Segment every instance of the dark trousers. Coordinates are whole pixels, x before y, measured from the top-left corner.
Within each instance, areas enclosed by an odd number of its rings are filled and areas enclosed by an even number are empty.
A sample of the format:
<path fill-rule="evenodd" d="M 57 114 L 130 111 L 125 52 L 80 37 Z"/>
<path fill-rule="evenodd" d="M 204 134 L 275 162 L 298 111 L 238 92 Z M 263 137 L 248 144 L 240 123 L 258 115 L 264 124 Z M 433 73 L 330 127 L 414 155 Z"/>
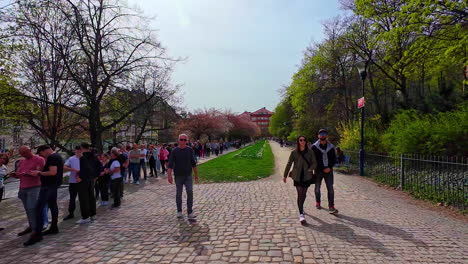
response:
<path fill-rule="evenodd" d="M 140 170 L 139 173 L 141 176 L 141 170 L 143 170 L 144 178 L 146 181 L 147 177 L 146 163 L 144 159 L 140 159 L 140 168 L 139 166 Z"/>
<path fill-rule="evenodd" d="M 57 192 L 58 186 L 41 186 L 38 199 L 36 206 L 36 230 L 33 232 L 39 233 L 41 232 L 44 224 L 42 214 L 45 206 L 47 205 L 51 211 L 52 219 L 51 224 L 51 228 L 57 228 L 59 211 L 57 203 Z"/>
<path fill-rule="evenodd" d="M 68 211 L 70 215 L 74 215 L 74 212 L 76 208 L 76 200 L 78 193 L 78 183 L 69 183 L 69 194 L 70 198 L 69 202 Z"/>
<path fill-rule="evenodd" d="M 133 180 L 135 184 L 138 180 L 139 181 L 140 176 L 139 171 L 139 163 L 130 163 L 129 168 L 129 174 L 130 172 L 133 176 Z"/>
<path fill-rule="evenodd" d="M 162 170 L 163 175 L 166 171 L 166 169 L 165 160 L 160 160 L 161 165 L 162 169 Z"/>
<path fill-rule="evenodd" d="M 205 150 L 206 157 L 210 157 L 210 155 L 211 149 L 208 148 L 206 149 Z"/>
<path fill-rule="evenodd" d="M 328 172 L 330 173 L 325 173 L 322 171 L 317 171 L 317 180 L 315 184 L 315 192 L 316 202 L 319 203 L 321 202 L 321 194 L 320 190 L 322 181 L 324 179 L 326 184 L 328 196 L 328 203 L 329 207 L 334 207 L 334 190 L 333 186 L 334 182 L 334 178 L 333 171 Z"/>
<path fill-rule="evenodd" d="M 109 199 L 109 177 L 106 175 L 99 177 L 98 184 L 97 184 L 101 197 L 101 201 L 108 201 Z M 97 195 L 96 196 L 97 198 Z"/>
<path fill-rule="evenodd" d="M 120 206 L 121 202 L 121 198 L 123 194 L 122 184 L 123 180 L 122 178 L 118 178 L 116 179 L 112 179 L 111 182 L 111 186 L 114 202 L 113 206 Z"/>
<path fill-rule="evenodd" d="M 219 154 L 219 150 L 217 148 L 215 151 L 215 155 L 218 156 Z"/>
<path fill-rule="evenodd" d="M 96 199 L 94 195 L 94 180 L 84 180 L 79 183 L 78 192 L 81 212 L 82 218 L 85 219 L 96 215 Z"/>
<path fill-rule="evenodd" d="M 0 189 L 0 202 L 1 202 L 3 198 L 4 188 L 5 187 L 1 188 Z"/>
<path fill-rule="evenodd" d="M 150 171 L 150 175 L 156 176 L 157 178 L 156 162 L 155 158 L 154 157 L 150 157 L 149 161 Z"/>
<path fill-rule="evenodd" d="M 176 190 L 176 202 L 177 210 L 178 212 L 182 212 L 182 200 L 183 186 L 185 185 L 186 192 L 187 196 L 187 213 L 190 214 L 194 211 L 192 211 L 193 205 L 193 180 L 191 175 L 187 176 L 176 176 L 175 178 Z"/>

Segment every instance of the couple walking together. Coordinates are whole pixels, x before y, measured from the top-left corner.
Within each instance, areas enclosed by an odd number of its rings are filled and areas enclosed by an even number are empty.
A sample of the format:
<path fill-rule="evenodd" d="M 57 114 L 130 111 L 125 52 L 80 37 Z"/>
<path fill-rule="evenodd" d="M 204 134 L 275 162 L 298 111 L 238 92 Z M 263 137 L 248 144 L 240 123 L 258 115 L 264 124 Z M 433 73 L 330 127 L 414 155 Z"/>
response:
<path fill-rule="evenodd" d="M 335 214 L 339 212 L 334 205 L 334 197 L 333 180 L 334 182 L 333 167 L 336 162 L 335 146 L 329 142 L 327 138 L 327 131 L 321 128 L 318 133 L 318 139 L 309 150 L 307 138 L 304 136 L 298 136 L 296 149 L 292 151 L 285 169 L 283 180 L 285 184 L 288 177 L 292 178 L 297 191 L 297 203 L 300 215 L 299 219 L 301 223 L 305 223 L 304 204 L 306 199 L 307 191 L 311 184 L 315 184 L 316 209 L 321 209 L 321 194 L 320 190 L 322 181 L 325 180 L 328 194 L 328 204 L 330 213 Z M 289 170 L 293 167 L 292 171 Z"/>

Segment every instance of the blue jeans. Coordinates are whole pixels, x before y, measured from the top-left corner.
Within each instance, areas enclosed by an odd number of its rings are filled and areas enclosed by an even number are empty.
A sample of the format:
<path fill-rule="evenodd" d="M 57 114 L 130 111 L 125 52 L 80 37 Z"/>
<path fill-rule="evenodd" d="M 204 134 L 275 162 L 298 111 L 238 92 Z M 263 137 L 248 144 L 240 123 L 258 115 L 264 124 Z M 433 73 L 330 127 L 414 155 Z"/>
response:
<path fill-rule="evenodd" d="M 122 179 L 125 181 L 127 180 L 127 168 L 121 168 Z"/>
<path fill-rule="evenodd" d="M 140 181 L 139 180 L 140 177 L 139 172 L 139 163 L 130 163 L 129 166 L 129 173 L 130 171 L 133 177 L 134 182 Z"/>
<path fill-rule="evenodd" d="M 28 219 L 29 225 L 29 226 L 32 230 L 36 230 L 37 217 L 36 212 L 36 205 L 38 200 L 40 189 L 40 187 L 32 187 L 30 188 L 25 188 L 19 189 L 18 196 L 18 197 L 22 202 Z M 41 217 L 42 215 L 38 216 Z"/>
<path fill-rule="evenodd" d="M 44 208 L 42 213 L 43 221 L 43 226 L 47 226 L 49 223 L 48 215 L 48 211 L 49 209 L 47 203 Z"/>
<path fill-rule="evenodd" d="M 185 184 L 185 187 L 187 195 L 187 213 L 190 214 L 194 211 L 192 210 L 193 204 L 193 180 L 191 175 L 187 176 L 175 176 L 176 192 L 176 198 L 177 212 L 182 212 L 182 197 L 183 187 Z"/>
<path fill-rule="evenodd" d="M 157 157 L 156 159 L 156 169 L 159 173 L 161 168 L 161 163 L 159 159 Z"/>

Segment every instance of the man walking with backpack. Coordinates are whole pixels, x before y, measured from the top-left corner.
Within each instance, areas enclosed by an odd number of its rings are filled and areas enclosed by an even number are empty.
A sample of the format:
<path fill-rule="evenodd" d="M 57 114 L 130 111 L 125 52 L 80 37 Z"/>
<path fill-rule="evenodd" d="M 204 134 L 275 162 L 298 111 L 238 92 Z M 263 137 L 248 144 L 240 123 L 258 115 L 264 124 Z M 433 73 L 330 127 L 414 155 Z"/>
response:
<path fill-rule="evenodd" d="M 338 211 L 335 207 L 334 202 L 334 190 L 333 186 L 334 182 L 333 167 L 335 165 L 336 159 L 335 149 L 334 145 L 329 142 L 327 138 L 327 131 L 324 129 L 320 129 L 318 133 L 318 139 L 312 146 L 312 150 L 314 151 L 317 161 L 317 167 L 315 171 L 317 175 L 317 179 L 315 185 L 316 207 L 317 209 L 321 209 L 321 192 L 320 192 L 322 180 L 324 179 L 327 187 L 328 199 L 329 213 L 337 215 Z"/>

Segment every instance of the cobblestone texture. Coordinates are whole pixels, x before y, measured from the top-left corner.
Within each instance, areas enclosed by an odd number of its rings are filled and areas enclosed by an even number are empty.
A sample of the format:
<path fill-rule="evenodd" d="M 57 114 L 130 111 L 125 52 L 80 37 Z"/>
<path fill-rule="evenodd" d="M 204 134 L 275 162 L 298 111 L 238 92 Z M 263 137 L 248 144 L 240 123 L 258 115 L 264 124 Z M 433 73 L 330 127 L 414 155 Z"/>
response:
<path fill-rule="evenodd" d="M 336 174 L 335 185 L 336 204 L 341 214 L 333 216 L 324 211 L 315 209 L 313 191 L 309 191 L 306 206 L 308 225 L 302 226 L 298 221 L 295 190 L 290 181 L 286 184 L 281 182 L 281 174 L 290 150 L 271 142 L 276 159 L 277 173 L 269 178 L 253 182 L 238 183 L 204 184 L 195 186 L 195 211 L 198 216 L 196 224 L 175 218 L 175 186 L 167 184 L 166 180 L 151 179 L 144 185 L 128 187 L 121 208 L 116 210 L 100 207 L 98 211 L 98 219 L 92 224 L 80 226 L 67 222 L 60 222 L 60 234 L 47 237 L 40 243 L 29 248 L 22 248 L 22 242 L 27 238 L 15 236 L 26 224 L 24 212 L 18 199 L 12 199 L 1 203 L 0 226 L 8 228 L 0 233 L 0 263 L 230 263 L 468 263 L 468 232 L 467 223 L 410 203 L 396 192 L 384 189 L 369 181 L 358 177 Z M 61 199 L 61 217 L 65 212 L 67 199 Z"/>

